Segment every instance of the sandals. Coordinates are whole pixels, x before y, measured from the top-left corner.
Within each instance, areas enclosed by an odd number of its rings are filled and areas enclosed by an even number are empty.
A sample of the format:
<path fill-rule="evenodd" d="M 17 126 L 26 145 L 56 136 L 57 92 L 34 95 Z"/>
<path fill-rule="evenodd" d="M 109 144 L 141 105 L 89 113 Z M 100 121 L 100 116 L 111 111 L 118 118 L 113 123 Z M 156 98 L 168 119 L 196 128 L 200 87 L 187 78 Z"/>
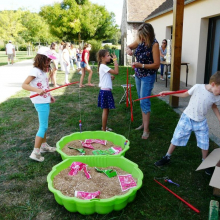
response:
<path fill-rule="evenodd" d="M 81 88 L 85 87 L 85 85 L 79 85 L 79 88 Z"/>
<path fill-rule="evenodd" d="M 151 133 L 147 132 L 144 132 L 142 136 L 142 139 L 148 139 L 149 138 L 149 134 Z"/>
<path fill-rule="evenodd" d="M 95 85 L 91 83 L 90 84 L 86 84 L 86 86 L 94 87 Z"/>
<path fill-rule="evenodd" d="M 106 127 L 106 131 L 112 131 L 114 130 L 108 127 Z M 103 127 L 101 127 L 101 130 L 103 130 Z"/>

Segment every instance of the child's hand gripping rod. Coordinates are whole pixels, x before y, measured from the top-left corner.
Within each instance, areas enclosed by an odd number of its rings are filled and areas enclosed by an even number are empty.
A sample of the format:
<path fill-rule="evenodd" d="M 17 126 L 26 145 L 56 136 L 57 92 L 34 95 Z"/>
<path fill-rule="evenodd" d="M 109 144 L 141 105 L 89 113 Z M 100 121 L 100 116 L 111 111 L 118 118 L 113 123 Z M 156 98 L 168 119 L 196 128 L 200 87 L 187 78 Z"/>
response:
<path fill-rule="evenodd" d="M 162 94 L 165 96 L 175 94 L 188 92 L 187 91 L 189 90 L 180 90 L 178 91 L 171 92 L 165 93 Z M 149 98 L 158 97 L 162 95 L 160 94 L 156 94 L 158 95 L 154 95 L 141 98 L 135 100 L 133 101 L 138 101 Z"/>
<path fill-rule="evenodd" d="M 55 88 L 48 90 L 45 91 L 48 92 L 58 89 L 59 89 L 63 87 L 69 86 L 70 85 L 79 83 L 78 80 L 77 82 L 69 83 Z M 33 98 L 40 95 L 38 94 L 33 94 L 35 95 L 31 95 L 30 98 Z"/>

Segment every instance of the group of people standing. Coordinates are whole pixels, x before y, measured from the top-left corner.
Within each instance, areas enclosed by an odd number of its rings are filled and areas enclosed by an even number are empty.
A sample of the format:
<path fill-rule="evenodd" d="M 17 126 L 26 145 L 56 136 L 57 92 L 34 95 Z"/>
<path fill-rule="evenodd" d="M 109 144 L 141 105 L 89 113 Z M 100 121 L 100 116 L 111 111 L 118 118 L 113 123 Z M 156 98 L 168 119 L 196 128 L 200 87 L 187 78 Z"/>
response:
<path fill-rule="evenodd" d="M 77 71 L 81 75 L 79 88 L 86 87 L 82 84 L 86 73 L 87 71 L 89 73 L 87 86 L 93 86 L 95 85 L 91 83 L 92 73 L 93 73 L 89 64 L 89 52 L 91 49 L 91 44 L 85 44 L 83 48 L 83 52 L 80 48 L 76 49 L 74 45 L 69 43 L 64 43 L 63 40 L 59 46 L 59 55 L 56 51 L 56 44 L 57 43 L 53 42 L 50 47 L 52 53 L 57 59 L 55 60 L 51 60 L 50 66 L 49 81 L 50 79 L 55 88 L 56 87 L 58 86 L 56 82 L 56 75 L 58 68 L 58 62 L 60 63 L 61 71 L 65 71 L 65 84 L 68 84 L 69 82 L 70 67 L 72 67 L 73 71 Z M 78 69 L 75 69 L 74 64 L 76 64 L 77 68 Z"/>
<path fill-rule="evenodd" d="M 220 70 L 210 78 L 209 84 L 197 84 L 188 91 L 173 95 L 179 97 L 184 97 L 191 96 L 189 104 L 183 113 L 176 128 L 170 145 L 166 154 L 159 161 L 155 162 L 155 166 L 162 166 L 170 162 L 171 155 L 177 146 L 186 146 L 192 130 L 195 134 L 197 139 L 197 145 L 202 151 L 202 157 L 203 161 L 208 156 L 209 140 L 208 124 L 205 116 L 209 108 L 212 108 L 219 122 L 220 120 L 220 114 L 216 105 L 220 102 Z M 27 78 L 24 82 L 22 87 L 34 94 L 41 95 L 31 99 L 38 113 L 39 121 L 39 129 L 36 135 L 34 149 L 29 158 L 41 162 L 45 159 L 40 154 L 44 152 L 53 152 L 57 149 L 49 146 L 46 142 L 46 132 L 48 128 L 49 107 L 49 103 L 56 101 L 46 90 L 50 88 L 46 74 L 49 62 L 56 60 L 54 45 L 52 44 L 52 49 L 48 51 L 48 49 L 40 48 L 34 60 L 34 67 Z M 150 23 L 144 23 L 138 28 L 137 35 L 137 39 L 127 47 L 127 54 L 132 55 L 134 50 L 134 54 L 137 62 L 131 63 L 135 70 L 135 80 L 138 97 L 142 98 L 150 95 L 154 85 L 161 58 L 165 56 L 166 41 L 164 40 L 160 50 L 159 44 L 155 37 L 154 29 Z M 99 85 L 100 89 L 98 97 L 98 107 L 103 108 L 102 117 L 102 131 L 108 131 L 107 123 L 109 110 L 115 108 L 114 99 L 112 93 L 112 81 L 119 72 L 117 58 L 113 53 L 111 56 L 107 50 L 100 50 L 97 54 L 98 67 L 99 73 Z M 149 127 L 151 107 L 150 99 L 141 99 L 140 103 L 142 115 L 142 124 L 135 130 L 143 130 L 142 139 L 148 139 L 150 134 Z M 80 65 L 82 73 L 80 80 L 80 88 L 84 87 L 83 82 L 86 70 L 89 74 L 87 86 L 95 86 L 91 83 L 92 71 L 89 65 L 89 52 L 91 49 L 91 44 L 85 44 L 82 53 L 82 59 Z M 70 61 L 69 44 L 67 43 L 62 46 L 62 56 L 64 69 L 67 74 L 69 73 Z M 107 65 L 112 58 L 115 67 L 112 69 Z M 160 93 L 163 97 L 168 91 L 164 91 Z M 210 175 L 211 171 L 207 169 L 206 173 Z M 54 69 L 57 69 L 57 64 L 54 64 Z M 68 83 L 68 77 L 66 77 L 66 83 Z"/>

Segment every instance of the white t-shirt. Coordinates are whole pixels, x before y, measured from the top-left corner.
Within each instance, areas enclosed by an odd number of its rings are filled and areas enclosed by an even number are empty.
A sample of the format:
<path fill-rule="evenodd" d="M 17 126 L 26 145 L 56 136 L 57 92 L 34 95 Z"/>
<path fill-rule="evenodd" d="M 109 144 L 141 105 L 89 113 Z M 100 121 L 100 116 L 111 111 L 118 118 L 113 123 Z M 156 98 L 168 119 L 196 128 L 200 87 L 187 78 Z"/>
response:
<path fill-rule="evenodd" d="M 187 116 L 195 121 L 202 121 L 204 120 L 208 110 L 211 108 L 214 103 L 216 104 L 220 104 L 218 103 L 220 100 L 220 95 L 216 96 L 212 93 L 210 92 L 206 89 L 204 84 L 196 84 L 189 90 L 188 91 L 189 95 L 191 95 L 191 97 L 188 105 L 184 111 L 184 112 Z"/>
<path fill-rule="evenodd" d="M 41 70 L 35 67 L 30 71 L 29 76 L 34 76 L 35 78 L 30 82 L 30 86 L 41 89 L 45 90 L 49 90 L 49 85 L 48 81 L 47 74 Z M 50 92 L 47 92 L 46 94 L 32 98 L 31 99 L 32 103 L 36 104 L 49 103 L 51 102 L 51 97 Z M 36 92 L 31 92 L 30 95 L 32 95 L 36 94 Z"/>
<path fill-rule="evenodd" d="M 105 64 L 101 64 L 99 68 L 99 87 L 102 89 L 112 89 L 112 84 L 111 75 L 108 71 L 112 68 L 110 68 L 106 65 Z"/>
<path fill-rule="evenodd" d="M 13 44 L 9 43 L 7 45 L 6 43 L 6 48 L 7 54 L 13 54 L 13 49 L 15 48 Z"/>
<path fill-rule="evenodd" d="M 70 58 L 69 51 L 65 48 L 63 51 L 62 57 L 63 55 L 62 59 L 63 57 L 63 62 L 68 62 L 69 63 L 70 62 Z"/>

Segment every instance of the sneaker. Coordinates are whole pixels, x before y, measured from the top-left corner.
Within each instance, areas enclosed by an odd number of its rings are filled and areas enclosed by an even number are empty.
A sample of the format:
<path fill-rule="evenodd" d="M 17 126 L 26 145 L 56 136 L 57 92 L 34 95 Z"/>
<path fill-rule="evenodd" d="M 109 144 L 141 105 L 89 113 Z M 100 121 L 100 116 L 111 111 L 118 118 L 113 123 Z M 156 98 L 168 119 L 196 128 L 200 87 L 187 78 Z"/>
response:
<path fill-rule="evenodd" d="M 214 167 L 209 167 L 211 168 L 206 168 L 205 171 L 206 174 L 211 176 L 212 175 L 214 171 Z"/>
<path fill-rule="evenodd" d="M 54 147 L 49 146 L 46 142 L 44 145 L 45 146 L 41 146 L 40 151 L 40 153 L 51 152 L 55 152 L 56 150 L 56 148 Z"/>
<path fill-rule="evenodd" d="M 36 153 L 33 151 L 29 157 L 34 160 L 39 162 L 43 162 L 44 161 L 44 157 L 42 157 L 40 153 Z"/>
<path fill-rule="evenodd" d="M 166 156 L 165 155 L 162 159 L 154 163 L 154 165 L 158 166 L 162 166 L 170 162 L 170 157 Z"/>
<path fill-rule="evenodd" d="M 165 79 L 164 78 L 160 78 L 160 80 L 164 81 Z"/>

